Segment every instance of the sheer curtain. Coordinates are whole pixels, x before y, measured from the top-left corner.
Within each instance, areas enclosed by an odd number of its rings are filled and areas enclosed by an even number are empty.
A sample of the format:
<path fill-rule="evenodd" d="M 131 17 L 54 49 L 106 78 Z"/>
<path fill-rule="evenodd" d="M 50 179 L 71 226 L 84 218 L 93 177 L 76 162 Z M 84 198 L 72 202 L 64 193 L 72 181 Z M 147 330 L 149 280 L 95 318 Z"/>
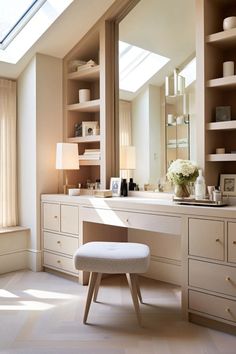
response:
<path fill-rule="evenodd" d="M 0 79 L 0 227 L 14 226 L 17 225 L 17 197 L 16 174 L 16 83 L 13 81 L 4 79 Z"/>
<path fill-rule="evenodd" d="M 123 146 L 132 145 L 132 135 L 131 108 L 131 103 L 127 101 L 120 100 L 119 103 L 119 147 Z M 126 178 L 128 180 L 131 176 L 132 178 L 132 172 L 127 170 L 122 170 L 121 169 L 120 174 L 122 178 Z"/>

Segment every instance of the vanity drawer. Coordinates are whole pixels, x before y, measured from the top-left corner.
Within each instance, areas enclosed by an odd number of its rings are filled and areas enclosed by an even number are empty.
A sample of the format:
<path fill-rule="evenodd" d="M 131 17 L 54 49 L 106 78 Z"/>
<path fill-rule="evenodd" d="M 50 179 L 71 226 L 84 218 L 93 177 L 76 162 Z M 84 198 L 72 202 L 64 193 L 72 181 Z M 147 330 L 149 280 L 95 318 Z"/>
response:
<path fill-rule="evenodd" d="M 236 268 L 212 263 L 189 259 L 189 285 L 191 286 L 200 288 L 216 292 L 233 296 L 236 296 Z"/>
<path fill-rule="evenodd" d="M 73 258 L 68 258 L 60 255 L 56 255 L 48 252 L 44 252 L 44 265 L 45 267 L 54 268 L 58 270 L 76 274 L 78 274 L 78 270 L 75 269 L 74 264 Z"/>
<path fill-rule="evenodd" d="M 65 236 L 44 231 L 43 235 L 44 237 L 44 249 L 45 249 L 66 254 L 73 256 L 78 247 L 78 238 L 67 236 Z"/>
<path fill-rule="evenodd" d="M 228 225 L 228 262 L 232 262 L 236 263 L 236 223 L 229 222 Z"/>
<path fill-rule="evenodd" d="M 74 234 L 78 235 L 79 231 L 79 208 L 78 206 L 64 205 L 62 203 L 61 208 L 61 229 L 60 231 L 64 233 Z"/>
<path fill-rule="evenodd" d="M 190 290 L 189 293 L 189 309 L 217 317 L 223 318 L 223 319 L 236 322 L 236 302 L 222 297 L 215 296 L 194 291 Z"/>
<path fill-rule="evenodd" d="M 60 206 L 59 204 L 49 203 L 43 203 L 43 228 L 54 231 L 60 231 Z"/>
<path fill-rule="evenodd" d="M 189 254 L 191 255 L 219 260 L 224 260 L 224 250 L 225 246 L 224 237 L 224 222 L 222 221 L 211 220 L 195 219 L 191 218 L 189 221 Z"/>
<path fill-rule="evenodd" d="M 179 235 L 181 234 L 181 218 L 176 216 L 170 216 L 160 215 L 129 212 L 114 210 L 101 209 L 97 208 L 95 209 L 87 207 L 83 207 L 81 210 L 81 219 L 84 221 L 99 223 L 117 226 L 144 230 L 149 231 L 168 233 L 170 234 Z"/>

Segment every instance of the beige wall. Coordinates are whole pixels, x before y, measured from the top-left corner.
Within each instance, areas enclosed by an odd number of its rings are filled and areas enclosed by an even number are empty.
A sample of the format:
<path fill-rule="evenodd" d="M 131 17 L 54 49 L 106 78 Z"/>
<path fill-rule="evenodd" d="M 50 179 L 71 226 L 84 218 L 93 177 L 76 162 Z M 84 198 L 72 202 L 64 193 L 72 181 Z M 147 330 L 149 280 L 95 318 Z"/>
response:
<path fill-rule="evenodd" d="M 56 143 L 62 140 L 62 61 L 59 59 L 39 54 L 37 54 L 20 76 L 18 82 L 18 172 L 19 184 L 18 188 L 19 192 L 19 220 L 20 224 L 31 228 L 30 246 L 32 263 L 31 268 L 35 270 L 39 270 L 41 266 L 40 233 L 40 193 L 57 193 L 58 189 L 58 174 L 55 168 L 55 153 Z"/>

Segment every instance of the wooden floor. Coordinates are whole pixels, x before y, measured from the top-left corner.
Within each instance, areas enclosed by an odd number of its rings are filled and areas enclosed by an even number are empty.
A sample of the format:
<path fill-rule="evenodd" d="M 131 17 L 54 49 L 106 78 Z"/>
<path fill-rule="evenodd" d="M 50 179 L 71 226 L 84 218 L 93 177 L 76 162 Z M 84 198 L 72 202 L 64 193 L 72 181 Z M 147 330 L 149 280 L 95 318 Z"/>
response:
<path fill-rule="evenodd" d="M 144 328 L 140 328 L 137 323 L 125 277 L 115 276 L 104 279 L 98 297 L 98 303 L 92 303 L 88 319 L 89 325 L 82 325 L 83 312 L 87 288 L 82 286 L 75 282 L 47 273 L 35 273 L 28 271 L 23 271 L 0 276 L 0 353 L 45 354 L 156 354 L 236 354 L 236 337 L 202 327 L 181 320 L 180 303 L 180 288 L 149 279 L 141 278 L 141 286 L 143 298 L 146 304 L 140 306 Z"/>

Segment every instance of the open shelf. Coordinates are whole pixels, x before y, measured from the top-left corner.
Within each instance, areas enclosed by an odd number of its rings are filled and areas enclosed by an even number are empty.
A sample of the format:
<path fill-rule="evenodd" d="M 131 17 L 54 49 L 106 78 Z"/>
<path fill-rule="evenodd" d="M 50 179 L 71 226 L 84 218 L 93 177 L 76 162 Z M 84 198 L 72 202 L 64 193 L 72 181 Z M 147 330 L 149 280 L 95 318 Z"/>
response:
<path fill-rule="evenodd" d="M 234 46 L 236 45 L 236 28 L 235 28 L 225 31 L 218 32 L 207 36 L 206 39 L 206 43 L 208 43 L 221 48 L 225 48 L 229 47 Z"/>
<path fill-rule="evenodd" d="M 206 160 L 210 162 L 217 162 L 221 161 L 225 162 L 230 161 L 236 161 L 236 154 L 232 153 L 228 153 L 224 154 L 210 154 L 206 156 Z"/>
<path fill-rule="evenodd" d="M 79 103 L 68 105 L 67 106 L 67 110 L 71 111 L 88 112 L 99 112 L 100 108 L 100 99 L 95 99 L 97 100 L 86 101 L 88 102 Z"/>
<path fill-rule="evenodd" d="M 100 139 L 100 135 L 90 135 L 92 136 L 80 137 L 75 137 L 67 138 L 67 142 L 70 143 L 87 143 L 100 142 L 101 138 Z"/>
<path fill-rule="evenodd" d="M 78 80 L 93 81 L 97 79 L 98 81 L 100 72 L 100 66 L 98 65 L 90 68 L 82 69 L 81 69 L 75 72 L 69 73 L 68 75 L 68 79 L 71 80 Z"/>
<path fill-rule="evenodd" d="M 93 159 L 95 160 L 79 160 L 79 165 L 82 166 L 100 166 L 101 162 L 101 160 L 97 160 Z"/>
<path fill-rule="evenodd" d="M 206 125 L 206 129 L 209 130 L 236 130 L 236 120 L 233 120 L 229 121 L 215 122 L 207 123 Z"/>
<path fill-rule="evenodd" d="M 233 76 L 223 77 L 215 79 L 209 80 L 207 83 L 207 87 L 212 88 L 220 88 L 225 89 L 230 88 L 236 88 L 236 75 Z"/>

